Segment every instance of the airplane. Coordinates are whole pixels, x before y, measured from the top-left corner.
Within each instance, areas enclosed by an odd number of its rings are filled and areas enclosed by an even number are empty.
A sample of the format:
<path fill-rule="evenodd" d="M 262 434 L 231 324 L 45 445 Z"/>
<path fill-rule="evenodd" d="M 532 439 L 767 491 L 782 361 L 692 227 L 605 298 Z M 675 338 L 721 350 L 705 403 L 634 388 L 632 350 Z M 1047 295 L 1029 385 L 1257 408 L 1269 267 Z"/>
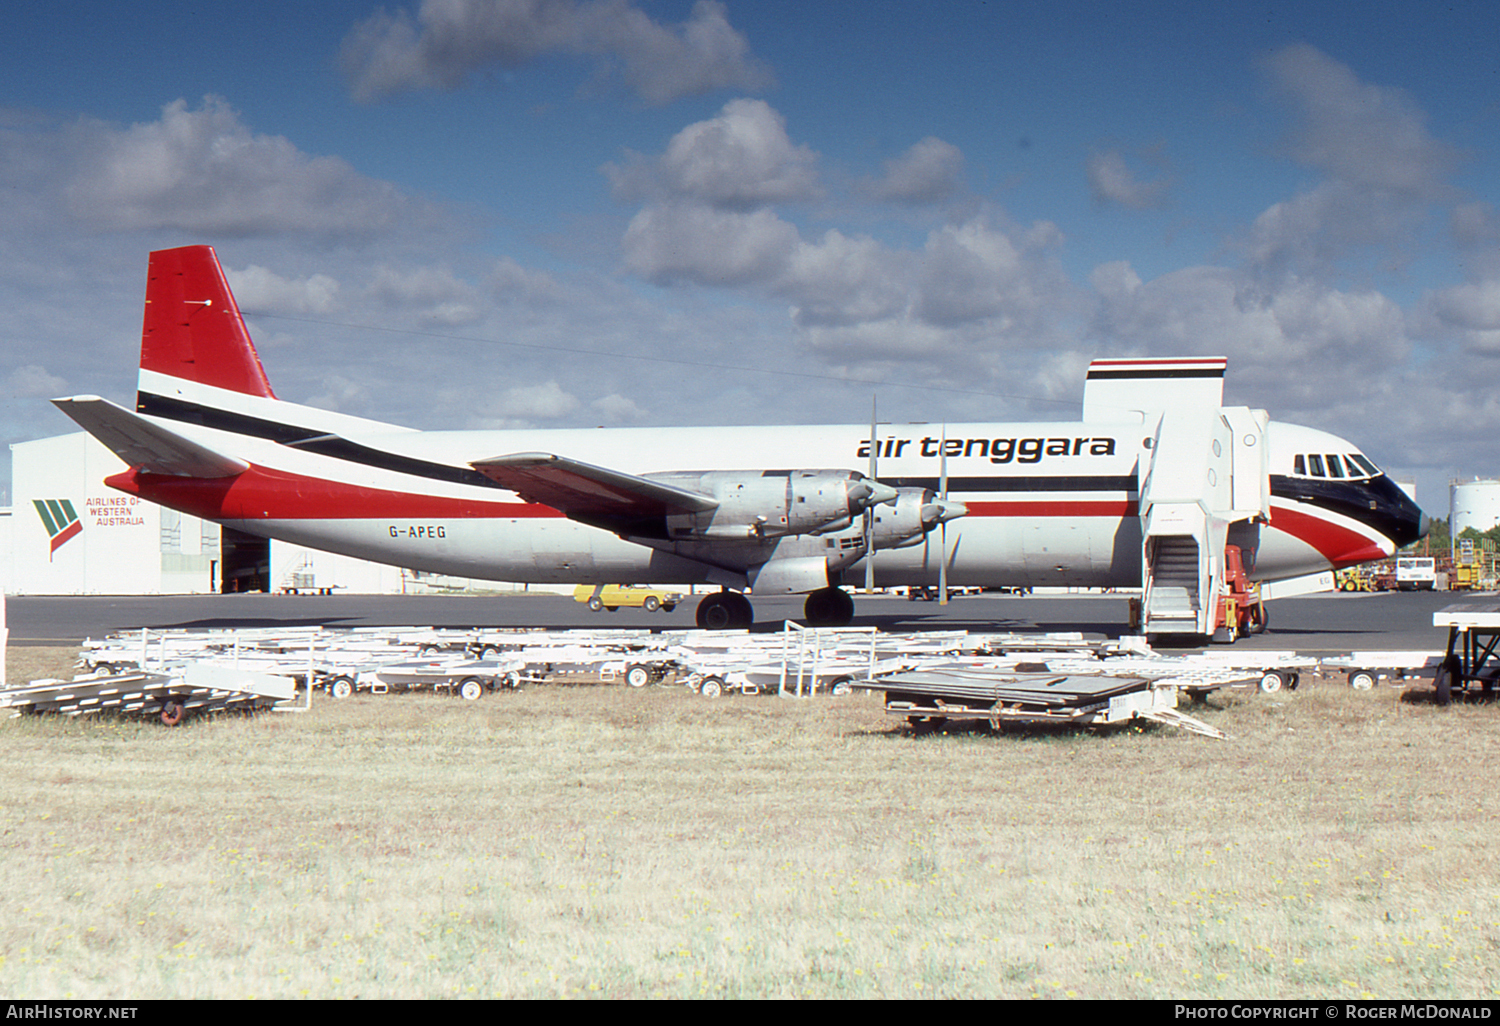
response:
<path fill-rule="evenodd" d="M 111 488 L 244 532 L 402 567 L 463 577 L 531 583 L 717 585 L 696 608 L 698 626 L 715 629 L 750 627 L 754 596 L 803 594 L 808 623 L 837 626 L 851 621 L 855 603 L 844 585 L 982 587 L 1056 585 L 1143 588 L 1160 633 L 1211 633 L 1225 545 L 1239 545 L 1251 580 L 1278 581 L 1383 558 L 1426 533 L 1426 517 L 1397 485 L 1349 442 L 1325 432 L 1271 421 L 1264 411 L 1220 406 L 1226 358 L 1094 360 L 1085 383 L 1084 419 L 1079 422 L 421 431 L 280 400 L 274 393 L 213 248 L 202 244 L 150 253 L 135 409 L 93 395 L 55 399 L 55 405 L 119 456 L 129 468 L 106 479 Z"/>

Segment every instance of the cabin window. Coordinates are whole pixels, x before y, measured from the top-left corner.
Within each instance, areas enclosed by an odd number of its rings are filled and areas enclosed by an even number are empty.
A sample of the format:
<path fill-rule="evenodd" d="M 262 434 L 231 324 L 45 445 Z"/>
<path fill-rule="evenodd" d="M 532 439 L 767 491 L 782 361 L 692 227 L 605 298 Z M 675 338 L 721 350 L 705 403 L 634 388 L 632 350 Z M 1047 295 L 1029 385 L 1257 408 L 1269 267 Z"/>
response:
<path fill-rule="evenodd" d="M 1344 475 L 1341 462 L 1339 456 L 1335 454 L 1330 454 L 1327 456 L 1328 476 L 1334 478 L 1342 478 Z"/>
<path fill-rule="evenodd" d="M 1317 454 L 1310 454 L 1308 457 L 1310 465 L 1311 476 L 1324 478 L 1325 474 L 1322 457 Z"/>
<path fill-rule="evenodd" d="M 1307 476 L 1306 464 L 1306 460 L 1304 455 L 1299 454 L 1294 457 L 1294 463 L 1293 474 L 1300 476 Z"/>

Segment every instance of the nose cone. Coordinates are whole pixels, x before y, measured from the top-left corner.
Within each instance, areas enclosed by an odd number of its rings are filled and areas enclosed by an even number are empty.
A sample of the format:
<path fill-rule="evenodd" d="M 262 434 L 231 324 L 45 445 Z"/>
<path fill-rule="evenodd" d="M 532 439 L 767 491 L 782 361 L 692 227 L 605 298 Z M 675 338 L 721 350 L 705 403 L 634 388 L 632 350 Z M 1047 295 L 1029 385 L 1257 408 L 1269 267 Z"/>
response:
<path fill-rule="evenodd" d="M 881 504 L 894 503 L 898 497 L 897 489 L 877 481 L 867 479 L 850 488 L 850 499 L 860 508 Z M 861 497 L 860 491 L 865 492 Z"/>
<path fill-rule="evenodd" d="M 922 519 L 925 527 L 931 527 L 967 515 L 968 511 L 966 506 L 961 502 L 951 499 L 938 499 L 924 504 L 922 508 Z"/>

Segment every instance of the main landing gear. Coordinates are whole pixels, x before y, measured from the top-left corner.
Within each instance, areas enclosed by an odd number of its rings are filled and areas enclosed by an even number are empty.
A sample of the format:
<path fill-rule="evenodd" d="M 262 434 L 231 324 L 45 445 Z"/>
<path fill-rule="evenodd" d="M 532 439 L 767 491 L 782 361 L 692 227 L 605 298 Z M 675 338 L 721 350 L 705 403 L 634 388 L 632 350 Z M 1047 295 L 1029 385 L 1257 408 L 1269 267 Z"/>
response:
<path fill-rule="evenodd" d="M 738 592 L 722 591 L 707 596 L 700 601 L 696 611 L 696 621 L 699 628 L 712 630 L 747 629 L 752 625 L 754 614 L 750 601 Z M 804 606 L 804 618 L 810 627 L 845 626 L 851 622 L 854 614 L 854 600 L 847 592 L 837 588 L 825 588 L 807 594 Z"/>
<path fill-rule="evenodd" d="M 707 596 L 699 602 L 696 612 L 696 621 L 699 628 L 711 630 L 746 629 L 753 624 L 753 609 L 749 600 L 739 593 L 730 591 L 723 591 Z"/>

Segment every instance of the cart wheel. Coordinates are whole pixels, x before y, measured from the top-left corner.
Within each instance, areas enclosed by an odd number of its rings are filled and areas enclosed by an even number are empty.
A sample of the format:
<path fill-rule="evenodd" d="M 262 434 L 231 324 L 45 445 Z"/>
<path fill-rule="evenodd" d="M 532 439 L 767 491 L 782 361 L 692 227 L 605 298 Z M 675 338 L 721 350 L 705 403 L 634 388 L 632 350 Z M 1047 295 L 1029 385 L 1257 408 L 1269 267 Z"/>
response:
<path fill-rule="evenodd" d="M 327 690 L 331 697 L 342 700 L 351 697 L 354 690 L 353 681 L 345 676 L 338 676 L 331 679 L 327 684 Z"/>
<path fill-rule="evenodd" d="M 186 709 L 184 704 L 180 699 L 170 698 L 161 706 L 160 720 L 163 725 L 171 727 L 179 725 L 186 717 Z"/>
<path fill-rule="evenodd" d="M 461 698 L 468 701 L 478 700 L 484 692 L 483 684 L 477 677 L 463 678 L 459 685 L 458 692 Z"/>
<path fill-rule="evenodd" d="M 1349 673 L 1348 682 L 1352 689 L 1364 691 L 1372 690 L 1376 683 L 1376 678 L 1373 672 L 1365 670 L 1357 670 Z"/>
<path fill-rule="evenodd" d="M 504 686 L 508 689 L 514 690 L 518 688 L 521 680 L 520 675 L 517 671 L 512 670 L 505 673 L 503 680 Z"/>
<path fill-rule="evenodd" d="M 830 687 L 830 693 L 835 696 L 846 696 L 853 693 L 852 678 L 847 676 L 843 676 L 832 680 Z"/>
<path fill-rule="evenodd" d="M 710 698 L 716 698 L 722 695 L 724 686 L 724 682 L 721 677 L 713 676 L 709 676 L 702 681 L 699 687 L 699 692 L 703 697 Z"/>
<path fill-rule="evenodd" d="M 630 687 L 635 688 L 643 687 L 650 682 L 651 675 L 648 667 L 640 664 L 633 664 L 626 668 L 625 681 Z"/>
<path fill-rule="evenodd" d="M 1451 704 L 1453 682 L 1460 674 L 1461 666 L 1457 656 L 1450 655 L 1443 660 L 1436 673 L 1434 680 L 1437 704 L 1442 705 Z"/>
<path fill-rule="evenodd" d="M 1280 691 L 1287 682 L 1286 676 L 1282 672 L 1272 670 L 1264 673 L 1259 682 L 1259 691 L 1266 693 L 1274 693 Z"/>

